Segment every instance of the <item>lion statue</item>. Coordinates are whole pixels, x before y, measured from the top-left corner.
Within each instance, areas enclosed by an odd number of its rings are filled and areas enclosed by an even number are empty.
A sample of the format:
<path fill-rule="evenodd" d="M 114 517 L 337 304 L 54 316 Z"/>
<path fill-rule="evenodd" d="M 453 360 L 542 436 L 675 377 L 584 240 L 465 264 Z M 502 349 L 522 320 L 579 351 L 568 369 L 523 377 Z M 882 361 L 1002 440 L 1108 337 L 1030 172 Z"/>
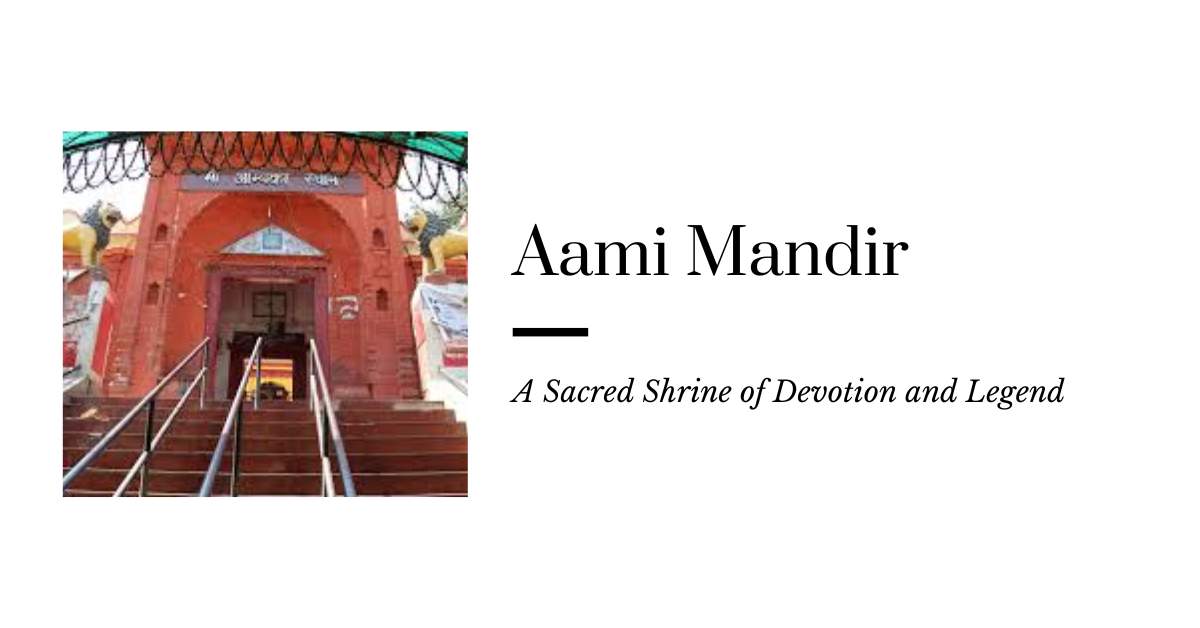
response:
<path fill-rule="evenodd" d="M 452 228 L 448 221 L 437 215 L 430 215 L 419 208 L 415 208 L 405 222 L 405 226 L 418 240 L 421 254 L 425 262 L 426 274 L 442 274 L 445 270 L 445 260 L 468 255 L 468 237 L 466 233 Z"/>
<path fill-rule="evenodd" d="M 79 222 L 63 225 L 63 250 L 80 254 L 83 265 L 99 277 L 103 277 L 103 272 L 100 266 L 100 256 L 109 243 L 112 228 L 123 219 L 119 210 L 109 202 L 98 201 L 87 209 Z"/>

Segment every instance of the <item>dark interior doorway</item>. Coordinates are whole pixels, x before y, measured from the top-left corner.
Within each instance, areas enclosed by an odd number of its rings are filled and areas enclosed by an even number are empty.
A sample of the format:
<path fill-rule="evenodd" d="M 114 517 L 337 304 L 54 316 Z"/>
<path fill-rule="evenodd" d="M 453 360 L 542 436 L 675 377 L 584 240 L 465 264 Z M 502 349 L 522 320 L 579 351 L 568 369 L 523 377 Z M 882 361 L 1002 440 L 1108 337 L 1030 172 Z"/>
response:
<path fill-rule="evenodd" d="M 307 341 L 304 334 L 294 333 L 285 333 L 264 336 L 262 358 L 292 360 L 292 398 L 296 400 L 307 398 L 308 375 L 307 370 Z M 231 396 L 236 391 L 243 375 L 246 361 L 252 352 L 256 340 L 261 334 L 250 332 L 235 332 L 231 344 L 227 390 Z M 251 378 L 255 374 L 251 370 Z"/>

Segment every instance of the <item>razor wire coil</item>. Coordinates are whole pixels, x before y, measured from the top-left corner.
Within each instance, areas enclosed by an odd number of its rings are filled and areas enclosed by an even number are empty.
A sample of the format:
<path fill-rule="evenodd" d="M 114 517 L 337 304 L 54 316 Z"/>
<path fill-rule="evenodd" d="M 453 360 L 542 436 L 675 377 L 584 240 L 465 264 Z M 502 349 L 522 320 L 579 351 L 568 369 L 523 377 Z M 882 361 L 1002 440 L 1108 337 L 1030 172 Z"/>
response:
<path fill-rule="evenodd" d="M 423 200 L 455 201 L 467 192 L 466 165 L 446 161 L 420 151 L 384 141 L 332 133 L 304 132 L 243 132 L 221 133 L 158 132 L 113 134 L 99 142 L 63 153 L 63 166 L 65 178 L 64 191 L 79 192 L 118 182 L 174 174 L 203 174 L 210 171 L 268 168 L 284 168 L 343 177 L 353 172 L 363 173 L 378 185 L 414 194 Z"/>

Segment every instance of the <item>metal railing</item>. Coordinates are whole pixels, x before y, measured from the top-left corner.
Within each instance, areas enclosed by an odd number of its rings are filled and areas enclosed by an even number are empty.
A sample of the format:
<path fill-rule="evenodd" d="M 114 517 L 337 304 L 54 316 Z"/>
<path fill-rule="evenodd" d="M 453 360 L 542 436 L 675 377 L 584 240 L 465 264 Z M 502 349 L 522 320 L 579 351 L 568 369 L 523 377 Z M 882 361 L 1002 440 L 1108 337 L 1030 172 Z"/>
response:
<path fill-rule="evenodd" d="M 336 496 L 330 457 L 330 445 L 332 445 L 338 460 L 339 472 L 342 479 L 344 496 L 353 497 L 357 494 L 341 435 L 336 413 L 333 407 L 322 365 L 315 340 L 309 338 L 308 364 L 309 384 L 311 405 L 316 423 L 322 473 L 322 496 L 329 497 Z"/>
<path fill-rule="evenodd" d="M 63 477 L 63 489 L 64 493 L 75 479 L 106 450 L 109 445 L 126 429 L 143 409 L 147 411 L 143 449 L 141 455 L 113 496 L 122 495 L 135 473 L 141 471 L 140 495 L 145 496 L 148 486 L 150 456 L 184 405 L 191 392 L 200 384 L 199 407 L 204 408 L 204 384 L 207 374 L 209 338 L 205 338 L 165 376 L 111 429 L 83 456 L 74 465 Z M 158 394 L 198 355 L 203 355 L 201 368 L 156 436 L 153 431 L 155 408 Z"/>
<path fill-rule="evenodd" d="M 237 488 L 240 466 L 241 430 L 243 421 L 243 409 L 247 385 L 252 365 L 256 374 L 256 384 L 254 393 L 253 408 L 258 409 L 258 399 L 261 389 L 261 368 L 263 337 L 259 336 L 256 340 L 252 351 L 236 392 L 233 396 L 231 405 L 217 442 L 198 496 L 206 497 L 211 496 L 221 463 L 225 448 L 232 435 L 233 441 L 232 462 L 230 478 L 230 496 L 237 496 Z"/>

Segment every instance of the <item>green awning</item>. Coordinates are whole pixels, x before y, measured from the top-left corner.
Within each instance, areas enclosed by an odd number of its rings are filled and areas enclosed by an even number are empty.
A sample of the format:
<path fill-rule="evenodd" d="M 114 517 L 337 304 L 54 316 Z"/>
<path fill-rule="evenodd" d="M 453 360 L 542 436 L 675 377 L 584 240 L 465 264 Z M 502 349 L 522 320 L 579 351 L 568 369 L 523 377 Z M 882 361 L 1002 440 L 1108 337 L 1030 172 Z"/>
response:
<path fill-rule="evenodd" d="M 444 160 L 464 169 L 467 167 L 467 154 L 468 132 L 336 132 L 331 134 L 340 136 L 357 137 L 398 146 Z M 67 153 L 111 141 L 121 141 L 145 134 L 147 132 L 96 132 L 63 132 L 63 153 Z"/>
<path fill-rule="evenodd" d="M 193 173 L 234 168 L 287 167 L 319 174 L 344 175 L 352 170 L 363 174 L 380 185 L 415 194 L 424 199 L 458 200 L 465 194 L 468 157 L 468 133 L 460 132 L 140 132 L 63 131 L 64 191 L 78 192 L 147 176 L 156 177 L 168 173 Z"/>
<path fill-rule="evenodd" d="M 414 150 L 455 163 L 461 167 L 466 168 L 467 162 L 467 132 L 355 132 L 351 133 L 338 133 L 342 135 L 364 137 L 402 146 L 410 150 Z"/>

